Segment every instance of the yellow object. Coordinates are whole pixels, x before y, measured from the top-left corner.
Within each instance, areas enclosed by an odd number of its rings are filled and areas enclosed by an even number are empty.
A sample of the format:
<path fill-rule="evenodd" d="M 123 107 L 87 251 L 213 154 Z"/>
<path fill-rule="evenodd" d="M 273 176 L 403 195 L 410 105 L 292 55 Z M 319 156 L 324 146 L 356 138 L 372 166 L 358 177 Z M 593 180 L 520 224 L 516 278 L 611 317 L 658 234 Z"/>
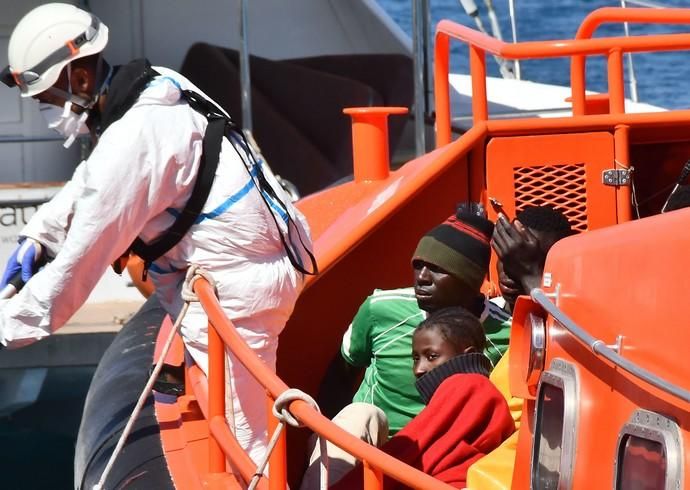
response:
<path fill-rule="evenodd" d="M 523 399 L 512 396 L 509 387 L 509 349 L 491 373 L 490 379 L 507 400 L 517 430 L 496 449 L 476 462 L 469 468 L 467 478 L 467 489 L 490 490 L 509 489 L 511 486 L 518 439 L 518 430 L 522 413 Z"/>

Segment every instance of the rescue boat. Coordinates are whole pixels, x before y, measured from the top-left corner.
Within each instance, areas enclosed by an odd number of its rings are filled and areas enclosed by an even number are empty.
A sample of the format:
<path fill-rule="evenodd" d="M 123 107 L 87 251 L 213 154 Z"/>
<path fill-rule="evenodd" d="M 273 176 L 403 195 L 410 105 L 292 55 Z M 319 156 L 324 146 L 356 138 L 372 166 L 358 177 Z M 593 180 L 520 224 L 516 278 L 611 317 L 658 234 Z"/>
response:
<path fill-rule="evenodd" d="M 398 288 L 410 284 L 409 261 L 419 236 L 446 217 L 459 201 L 481 202 L 495 220 L 488 197 L 499 199 L 510 217 L 527 205 L 551 204 L 564 211 L 580 234 L 557 243 L 548 255 L 542 285 L 516 304 L 510 342 L 510 393 L 524 400 L 520 429 L 505 445 L 478 462 L 481 475 L 469 488 L 687 489 L 690 385 L 683 359 L 687 352 L 683 299 L 690 282 L 681 264 L 690 242 L 690 210 L 658 215 L 664 200 L 690 153 L 690 110 L 630 114 L 626 112 L 623 63 L 625 53 L 690 50 L 690 33 L 624 37 L 593 37 L 602 23 L 690 24 L 690 9 L 603 9 L 596 10 L 583 21 L 574 39 L 508 44 L 451 21 L 440 21 L 436 30 L 434 77 L 436 118 L 436 149 L 391 171 L 386 122 L 407 109 L 394 107 L 346 108 L 352 120 L 354 180 L 311 194 L 297 203 L 310 222 L 321 274 L 310 279 L 280 340 L 277 373 L 272 373 L 241 340 L 215 299 L 211 285 L 202 278 L 194 288 L 209 318 L 209 377 L 184 361 L 182 342 L 178 337 L 165 363 L 185 366 L 185 394 L 174 399 L 151 396 L 104 488 L 244 488 L 258 470 L 239 446 L 224 418 L 224 349 L 230 349 L 266 390 L 266 415 L 272 429 L 280 424 L 269 408 L 290 386 L 315 395 L 327 365 L 338 349 L 344 331 L 361 302 L 374 288 Z M 95 378 L 86 407 L 78 444 L 76 487 L 91 488 L 98 480 L 136 397 L 125 392 L 127 368 L 113 366 L 131 345 L 140 346 L 137 364 L 148 367 L 157 360 L 172 323 L 151 303 L 126 327 L 107 353 Z M 290 428 L 282 432 L 269 457 L 269 474 L 260 478 L 257 488 L 283 489 L 297 486 L 305 465 L 306 439 L 310 430 L 346 449 L 364 462 L 364 488 L 382 488 L 383 473 L 412 488 L 450 488 L 340 430 L 303 400 L 293 401 L 285 406 L 307 429 Z M 487 105 L 486 64 L 490 55 L 510 60 L 567 57 L 571 60 L 572 117 L 492 119 Z M 460 136 L 452 131 L 449 86 L 449 43 L 469 45 L 473 126 Z M 609 93 L 593 97 L 586 94 L 586 60 L 596 56 L 605 56 Z M 495 269 L 484 284 L 487 295 L 497 294 Z M 157 341 L 146 333 L 157 331 Z"/>

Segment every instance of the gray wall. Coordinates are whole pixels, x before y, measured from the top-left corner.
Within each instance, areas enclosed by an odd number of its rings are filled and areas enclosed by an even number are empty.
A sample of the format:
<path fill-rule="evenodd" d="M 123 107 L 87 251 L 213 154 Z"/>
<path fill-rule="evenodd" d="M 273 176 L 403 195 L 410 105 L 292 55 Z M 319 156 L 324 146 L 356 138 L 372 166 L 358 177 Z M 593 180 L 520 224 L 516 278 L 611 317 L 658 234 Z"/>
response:
<path fill-rule="evenodd" d="M 68 150 L 62 148 L 60 141 L 48 143 L 0 143 L 0 184 L 23 182 L 54 182 L 68 179 L 79 160 L 80 151 L 78 143 Z M 38 103 L 30 99 L 20 99 L 18 90 L 9 88 L 0 83 L 0 139 L 10 137 L 56 137 L 56 133 L 48 129 L 38 110 Z M 7 65 L 7 47 L 13 27 L 25 13 L 40 4 L 45 2 L 27 0 L 20 2 L 0 2 L 0 65 L 1 69 Z"/>

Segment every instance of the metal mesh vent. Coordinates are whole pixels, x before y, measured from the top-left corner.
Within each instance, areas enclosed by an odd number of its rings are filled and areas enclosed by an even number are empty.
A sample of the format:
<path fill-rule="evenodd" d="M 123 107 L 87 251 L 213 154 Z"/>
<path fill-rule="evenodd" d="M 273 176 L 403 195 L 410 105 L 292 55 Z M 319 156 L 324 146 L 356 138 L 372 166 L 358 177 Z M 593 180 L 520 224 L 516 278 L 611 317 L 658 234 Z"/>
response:
<path fill-rule="evenodd" d="M 581 232 L 587 230 L 586 180 L 584 163 L 569 165 L 556 165 L 514 168 L 515 196 L 516 211 L 519 212 L 529 205 L 551 205 L 560 210 L 569 218 L 574 230 Z"/>

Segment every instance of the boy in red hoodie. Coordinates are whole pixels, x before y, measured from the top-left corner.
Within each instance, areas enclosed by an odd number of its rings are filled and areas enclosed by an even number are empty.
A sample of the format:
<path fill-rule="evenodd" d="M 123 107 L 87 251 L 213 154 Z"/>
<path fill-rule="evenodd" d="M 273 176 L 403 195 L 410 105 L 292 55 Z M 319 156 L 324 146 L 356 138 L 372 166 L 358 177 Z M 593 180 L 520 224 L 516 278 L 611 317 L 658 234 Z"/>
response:
<path fill-rule="evenodd" d="M 490 362 L 482 353 L 485 346 L 485 334 L 478 319 L 461 307 L 453 307 L 440 310 L 432 314 L 416 328 L 413 338 L 413 357 L 416 386 L 427 406 L 399 432 L 381 447 L 384 452 L 456 488 L 465 488 L 467 471 L 471 464 L 497 447 L 516 429 L 505 399 L 489 380 Z M 358 463 L 352 470 L 334 484 L 334 489 L 357 489 L 363 486 L 362 466 Z M 311 482 L 316 479 L 318 461 L 308 469 L 302 488 L 315 488 Z M 391 478 L 384 477 L 384 489 L 397 489 L 405 487 Z M 380 418 L 381 414 L 372 410 L 372 417 Z M 368 435 L 369 440 L 378 440 L 382 438 Z"/>

